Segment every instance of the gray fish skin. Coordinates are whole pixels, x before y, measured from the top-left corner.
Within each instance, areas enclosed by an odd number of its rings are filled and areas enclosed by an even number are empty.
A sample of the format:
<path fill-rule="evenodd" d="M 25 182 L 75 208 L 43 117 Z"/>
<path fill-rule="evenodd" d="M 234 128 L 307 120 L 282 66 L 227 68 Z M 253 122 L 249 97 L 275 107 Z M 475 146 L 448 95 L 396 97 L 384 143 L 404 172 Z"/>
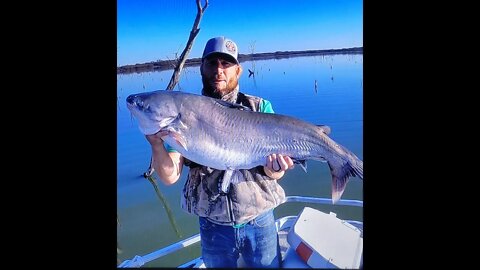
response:
<path fill-rule="evenodd" d="M 349 178 L 357 176 L 363 180 L 363 162 L 353 153 L 330 138 L 327 134 L 330 130 L 327 126 L 323 127 L 314 125 L 296 118 L 284 115 L 254 112 L 247 109 L 243 109 L 241 105 L 233 104 L 209 97 L 184 92 L 160 90 L 156 91 L 133 94 L 127 97 L 127 106 L 138 122 L 141 132 L 146 135 L 154 134 L 160 131 L 169 131 L 169 135 L 162 139 L 185 157 L 199 164 L 221 170 L 230 170 L 247 169 L 266 164 L 266 157 L 272 154 L 279 154 L 286 155 L 298 162 L 309 160 L 327 161 L 332 175 L 332 199 L 333 203 L 339 200 L 344 191 Z"/>

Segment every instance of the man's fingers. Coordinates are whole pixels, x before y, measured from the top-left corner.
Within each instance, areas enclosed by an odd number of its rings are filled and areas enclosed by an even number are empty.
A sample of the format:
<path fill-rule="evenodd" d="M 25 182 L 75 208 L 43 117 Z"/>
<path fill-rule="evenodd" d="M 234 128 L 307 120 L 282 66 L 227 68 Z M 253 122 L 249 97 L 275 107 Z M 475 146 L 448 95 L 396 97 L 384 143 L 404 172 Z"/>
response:
<path fill-rule="evenodd" d="M 288 165 L 283 156 L 284 155 L 279 154 L 277 160 L 278 164 L 280 165 L 281 169 L 282 170 L 284 171 L 288 169 Z"/>
<path fill-rule="evenodd" d="M 272 169 L 272 157 L 270 154 L 268 157 L 267 155 L 267 160 L 266 167 L 270 169 Z"/>
<path fill-rule="evenodd" d="M 163 141 L 162 137 L 166 136 L 170 133 L 167 131 L 160 131 L 158 132 L 150 135 L 146 135 L 147 140 L 153 145 L 155 144 L 162 143 L 163 145 Z"/>
<path fill-rule="evenodd" d="M 276 154 L 273 154 L 271 155 L 272 159 L 272 170 L 276 172 L 280 171 L 281 169 L 281 165 L 279 163 L 278 158 Z"/>
<path fill-rule="evenodd" d="M 284 160 L 286 161 L 286 165 L 287 164 L 289 169 L 293 169 L 294 167 L 294 163 L 292 159 L 288 156 L 284 156 Z"/>
<path fill-rule="evenodd" d="M 286 171 L 287 169 L 291 169 L 294 168 L 294 164 L 292 159 L 288 156 L 284 156 L 280 154 L 279 154 L 277 158 L 277 161 L 279 165 L 281 168 L 281 170 Z"/>
<path fill-rule="evenodd" d="M 288 156 L 284 156 L 280 154 L 272 154 L 268 156 L 267 155 L 267 160 L 266 167 L 267 167 L 271 170 L 276 172 L 283 171 L 294 168 L 294 163 L 292 159 Z"/>

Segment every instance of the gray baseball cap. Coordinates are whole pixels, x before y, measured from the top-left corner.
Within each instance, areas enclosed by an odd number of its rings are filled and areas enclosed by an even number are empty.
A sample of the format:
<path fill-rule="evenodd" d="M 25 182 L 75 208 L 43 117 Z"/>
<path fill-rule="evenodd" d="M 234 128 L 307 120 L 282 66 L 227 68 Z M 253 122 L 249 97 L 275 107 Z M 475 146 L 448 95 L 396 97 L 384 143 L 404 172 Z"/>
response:
<path fill-rule="evenodd" d="M 202 60 L 207 57 L 214 54 L 223 54 L 228 56 L 233 61 L 238 64 L 238 48 L 236 44 L 231 40 L 222 36 L 220 37 L 216 37 L 211 39 L 206 43 L 202 58 Z"/>

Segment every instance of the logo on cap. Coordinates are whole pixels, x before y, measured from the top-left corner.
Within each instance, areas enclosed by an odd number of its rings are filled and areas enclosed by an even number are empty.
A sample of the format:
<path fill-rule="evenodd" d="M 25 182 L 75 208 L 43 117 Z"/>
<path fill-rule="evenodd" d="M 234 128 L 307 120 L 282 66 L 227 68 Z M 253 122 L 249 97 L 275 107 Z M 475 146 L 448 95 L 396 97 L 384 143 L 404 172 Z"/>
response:
<path fill-rule="evenodd" d="M 226 41 L 225 46 L 227 50 L 231 53 L 235 53 L 236 52 L 236 48 L 234 43 L 231 41 Z"/>

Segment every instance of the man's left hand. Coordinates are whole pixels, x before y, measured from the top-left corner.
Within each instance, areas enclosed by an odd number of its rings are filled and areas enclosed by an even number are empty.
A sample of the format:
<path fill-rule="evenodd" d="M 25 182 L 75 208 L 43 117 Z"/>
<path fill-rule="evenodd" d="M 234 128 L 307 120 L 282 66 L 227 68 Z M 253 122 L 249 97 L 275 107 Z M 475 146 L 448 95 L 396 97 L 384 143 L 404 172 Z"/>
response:
<path fill-rule="evenodd" d="M 266 165 L 264 168 L 267 175 L 275 179 L 277 179 L 281 178 L 286 170 L 294 168 L 294 164 L 292 160 L 289 156 L 285 156 L 280 154 L 272 154 L 267 157 Z"/>

